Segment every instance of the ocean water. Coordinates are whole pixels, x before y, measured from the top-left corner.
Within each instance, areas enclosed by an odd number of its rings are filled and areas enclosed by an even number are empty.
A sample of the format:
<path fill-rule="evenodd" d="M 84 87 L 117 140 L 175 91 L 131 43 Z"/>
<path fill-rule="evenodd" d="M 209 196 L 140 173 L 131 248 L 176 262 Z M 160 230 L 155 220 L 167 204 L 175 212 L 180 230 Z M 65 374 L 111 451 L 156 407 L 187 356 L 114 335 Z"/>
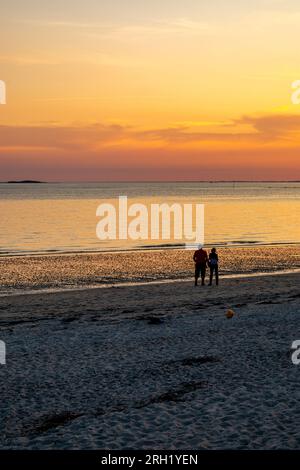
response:
<path fill-rule="evenodd" d="M 177 240 L 166 241 L 161 238 L 154 242 L 150 240 L 99 240 L 96 235 L 96 226 L 100 219 L 95 216 L 98 205 L 104 202 L 116 204 L 119 196 L 128 196 L 128 204 L 139 202 L 147 206 L 152 203 L 203 203 L 205 208 L 205 245 L 227 246 L 300 243 L 300 183 L 198 183 L 194 182 L 152 183 L 57 183 L 35 184 L 0 184 L 0 255 L 5 256 L 15 254 L 33 253 L 78 252 L 122 250 L 159 247 L 168 248 L 180 245 Z"/>

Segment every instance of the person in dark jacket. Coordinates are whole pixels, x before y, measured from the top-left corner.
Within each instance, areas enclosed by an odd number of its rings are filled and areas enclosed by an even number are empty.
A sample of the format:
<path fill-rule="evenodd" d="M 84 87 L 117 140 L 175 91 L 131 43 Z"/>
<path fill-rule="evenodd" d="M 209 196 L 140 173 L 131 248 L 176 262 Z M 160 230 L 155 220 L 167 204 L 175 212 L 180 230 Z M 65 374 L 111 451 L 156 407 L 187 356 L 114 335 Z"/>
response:
<path fill-rule="evenodd" d="M 216 285 L 220 284 L 219 283 L 219 278 L 218 259 L 218 255 L 216 251 L 216 248 L 212 248 L 211 252 L 209 255 L 209 262 L 208 262 L 210 270 L 210 280 L 209 285 L 212 286 L 213 276 L 215 272 Z"/>
<path fill-rule="evenodd" d="M 205 285 L 205 281 L 206 269 L 208 261 L 208 256 L 206 251 L 201 247 L 194 253 L 193 259 L 195 263 L 195 286 L 197 286 L 198 282 L 199 275 L 201 275 L 201 285 Z"/>

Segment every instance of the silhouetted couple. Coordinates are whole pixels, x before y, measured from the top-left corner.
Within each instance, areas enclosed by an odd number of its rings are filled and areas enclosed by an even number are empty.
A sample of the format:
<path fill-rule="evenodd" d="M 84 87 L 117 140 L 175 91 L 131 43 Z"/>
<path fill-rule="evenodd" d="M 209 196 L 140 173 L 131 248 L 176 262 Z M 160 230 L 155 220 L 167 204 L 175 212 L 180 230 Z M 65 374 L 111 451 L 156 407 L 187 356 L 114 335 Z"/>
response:
<path fill-rule="evenodd" d="M 215 273 L 216 284 L 217 286 L 219 282 L 218 263 L 218 255 L 215 248 L 213 248 L 208 256 L 206 251 L 201 247 L 194 253 L 193 257 L 195 264 L 195 286 L 197 286 L 199 277 L 201 277 L 201 285 L 205 285 L 206 268 L 209 267 L 210 271 L 210 280 L 209 285 L 212 285 L 213 277 Z"/>

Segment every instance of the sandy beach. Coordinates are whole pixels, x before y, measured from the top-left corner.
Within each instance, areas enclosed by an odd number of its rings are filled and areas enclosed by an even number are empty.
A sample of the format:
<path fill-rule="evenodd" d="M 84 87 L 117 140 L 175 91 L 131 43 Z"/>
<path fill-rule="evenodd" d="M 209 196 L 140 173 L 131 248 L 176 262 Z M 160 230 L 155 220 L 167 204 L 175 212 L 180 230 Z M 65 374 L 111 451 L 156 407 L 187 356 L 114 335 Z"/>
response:
<path fill-rule="evenodd" d="M 200 464 L 202 468 L 250 464 L 293 465 L 300 452 L 300 79 L 295 50 L 300 38 L 300 2 L 295 0 L 227 1 L 185 1 L 93 0 L 67 2 L 30 0 L 1 2 L 0 41 L 6 48 L 0 55 L 0 427 L 0 466 L 27 465 L 66 463 L 65 467 L 115 464 L 131 468 L 152 465 Z"/>
<path fill-rule="evenodd" d="M 8 363 L 0 368 L 2 405 L 0 414 L 2 430 L 0 440 L 1 449 L 233 449 L 297 449 L 300 443 L 299 368 L 291 362 L 291 343 L 300 338 L 299 323 L 299 273 L 223 279 L 219 287 L 194 287 L 192 281 L 177 281 L 146 285 L 116 286 L 76 291 L 1 297 L 0 339 L 6 342 Z M 229 307 L 236 313 L 228 320 L 225 315 Z"/>

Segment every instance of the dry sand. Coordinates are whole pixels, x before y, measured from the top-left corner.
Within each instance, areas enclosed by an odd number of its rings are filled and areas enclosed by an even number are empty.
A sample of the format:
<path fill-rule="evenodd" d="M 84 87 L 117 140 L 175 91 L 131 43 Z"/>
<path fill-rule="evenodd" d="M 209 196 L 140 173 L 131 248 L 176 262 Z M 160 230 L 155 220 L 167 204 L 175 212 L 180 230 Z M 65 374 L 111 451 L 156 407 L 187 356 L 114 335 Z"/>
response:
<path fill-rule="evenodd" d="M 2 297 L 0 305 L 0 339 L 7 343 L 7 365 L 0 366 L 1 420 L 0 448 L 5 449 L 148 449 L 271 449 L 276 448 L 295 449 L 300 447 L 300 409 L 299 402 L 300 368 L 292 364 L 290 346 L 295 339 L 300 339 L 299 316 L 300 297 L 298 273 L 223 280 L 219 287 L 194 287 L 192 282 L 174 282 L 159 284 L 111 287 L 70 292 Z M 236 313 L 232 319 L 227 319 L 225 313 L 229 307 Z"/>

